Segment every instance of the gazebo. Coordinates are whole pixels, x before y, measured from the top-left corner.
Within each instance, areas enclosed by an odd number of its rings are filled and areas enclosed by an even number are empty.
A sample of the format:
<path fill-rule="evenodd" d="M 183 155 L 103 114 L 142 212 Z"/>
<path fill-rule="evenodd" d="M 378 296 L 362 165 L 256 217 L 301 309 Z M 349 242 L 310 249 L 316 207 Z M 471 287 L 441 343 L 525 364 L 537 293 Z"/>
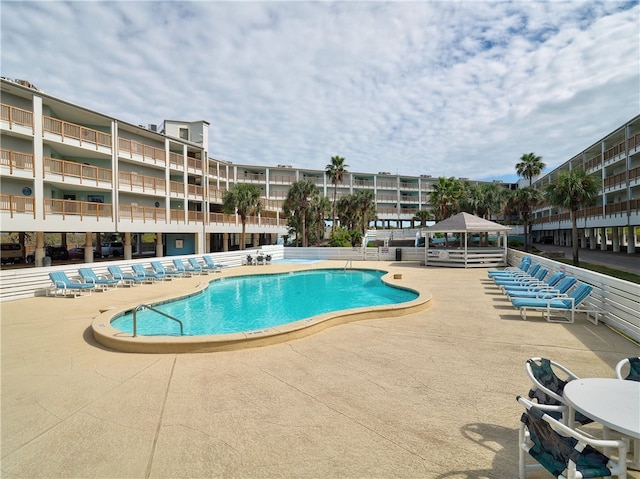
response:
<path fill-rule="evenodd" d="M 511 228 L 479 217 L 468 213 L 463 212 L 433 225 L 422 230 L 422 234 L 425 238 L 425 266 L 466 267 L 498 267 L 507 265 L 507 233 Z M 435 238 L 434 233 L 442 233 L 444 238 Z M 458 234 L 452 237 L 448 234 Z M 483 239 L 487 244 L 483 245 Z M 487 235 L 483 238 L 483 234 Z"/>

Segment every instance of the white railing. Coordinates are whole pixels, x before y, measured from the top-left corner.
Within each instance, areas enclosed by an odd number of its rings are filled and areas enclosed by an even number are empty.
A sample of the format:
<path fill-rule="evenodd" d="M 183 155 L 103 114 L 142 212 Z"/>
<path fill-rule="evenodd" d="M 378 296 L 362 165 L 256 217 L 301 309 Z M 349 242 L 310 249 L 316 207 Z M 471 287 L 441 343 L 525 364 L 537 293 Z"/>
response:
<path fill-rule="evenodd" d="M 593 286 L 593 290 L 588 299 L 591 305 L 595 306 L 601 313 L 598 319 L 617 329 L 635 340 L 640 342 L 640 285 L 595 272 L 569 265 L 536 255 L 530 255 L 533 262 L 538 263 L 550 270 L 550 274 L 556 271 L 562 271 L 582 282 L 587 283 Z M 525 254 L 520 251 L 509 249 L 508 254 L 508 262 L 512 265 L 517 265 Z"/>

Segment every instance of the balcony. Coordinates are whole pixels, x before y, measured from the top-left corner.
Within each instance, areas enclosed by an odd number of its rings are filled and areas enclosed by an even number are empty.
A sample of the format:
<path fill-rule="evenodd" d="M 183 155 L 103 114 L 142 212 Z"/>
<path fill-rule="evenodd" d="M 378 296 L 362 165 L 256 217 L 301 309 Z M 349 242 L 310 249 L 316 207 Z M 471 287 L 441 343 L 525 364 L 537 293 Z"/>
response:
<path fill-rule="evenodd" d="M 15 151 L 6 149 L 0 149 L 0 166 L 10 169 L 8 173 L 13 174 L 15 170 L 30 171 L 33 177 L 35 175 L 34 164 L 34 155 Z"/>
<path fill-rule="evenodd" d="M 188 195 L 191 197 L 196 197 L 200 199 L 202 199 L 204 194 L 204 188 L 201 186 L 193 184 L 189 184 L 187 185 L 188 189 Z"/>
<path fill-rule="evenodd" d="M 44 200 L 44 216 L 51 215 L 61 215 L 64 220 L 66 216 L 80 217 L 80 219 L 91 218 L 108 218 L 113 220 L 113 204 L 80 201 L 74 200 L 64 200 L 48 198 Z"/>
<path fill-rule="evenodd" d="M 629 141 L 629 150 L 631 150 L 635 148 L 640 147 L 640 133 L 637 134 L 629 138 L 628 143 Z"/>
<path fill-rule="evenodd" d="M 78 146 L 89 146 L 97 150 L 101 147 L 107 148 L 110 152 L 111 148 L 112 135 L 104 132 L 84 127 L 80 125 L 64 121 L 43 115 L 43 131 L 59 136 L 61 142 L 66 143 L 68 139 L 72 139 L 78 142 Z"/>
<path fill-rule="evenodd" d="M 169 152 L 169 161 L 170 167 L 176 169 L 180 170 L 184 170 L 184 155 L 177 153 L 173 152 Z"/>
<path fill-rule="evenodd" d="M 264 183 L 265 181 L 265 177 L 264 173 L 244 173 L 244 175 L 238 177 L 238 182 L 243 183 L 241 182 L 248 183 Z"/>
<path fill-rule="evenodd" d="M 602 164 L 602 156 L 603 155 L 599 154 L 585 163 L 585 170 L 588 171 L 590 170 L 599 168 Z"/>
<path fill-rule="evenodd" d="M 373 188 L 374 186 L 374 181 L 372 180 L 358 179 L 354 179 L 353 182 L 353 187 L 356 188 Z"/>
<path fill-rule="evenodd" d="M 626 172 L 623 172 L 618 174 L 610 176 L 604 179 L 604 187 L 607 188 L 611 188 L 626 183 Z"/>
<path fill-rule="evenodd" d="M 120 221 L 129 220 L 132 222 L 136 221 L 144 223 L 166 223 L 166 212 L 164 208 L 147 207 L 137 206 L 119 205 L 119 211 Z"/>
<path fill-rule="evenodd" d="M 109 186 L 112 184 L 112 170 L 93 166 L 71 161 L 56 159 L 44 157 L 44 174 L 45 178 L 51 175 L 59 175 L 64 183 L 69 178 L 77 179 L 79 184 L 85 185 L 90 184 L 99 187 L 101 182 L 105 184 L 100 186 Z"/>
<path fill-rule="evenodd" d="M 170 192 L 173 196 L 184 197 L 185 193 L 184 183 L 182 182 L 174 181 L 170 180 Z"/>
<path fill-rule="evenodd" d="M 377 184 L 377 188 L 380 189 L 393 189 L 393 190 L 397 189 L 397 184 L 396 182 L 382 181 L 378 181 Z"/>
<path fill-rule="evenodd" d="M 276 211 L 281 211 L 282 209 L 283 201 L 281 200 L 272 200 L 261 198 L 261 201 L 263 210 Z"/>
<path fill-rule="evenodd" d="M 228 224 L 235 225 L 235 215 L 231 215 L 220 213 L 209 213 L 209 222 L 211 223 L 224 224 Z"/>
<path fill-rule="evenodd" d="M 209 200 L 213 202 L 222 203 L 223 201 L 224 193 L 227 190 L 209 186 Z"/>
<path fill-rule="evenodd" d="M 194 171 L 202 172 L 203 168 L 203 164 L 202 160 L 195 158 L 191 157 L 187 157 L 187 168 L 191 170 L 196 170 Z"/>
<path fill-rule="evenodd" d="M 407 190 L 418 190 L 419 188 L 419 184 L 417 183 L 400 182 L 400 189 Z"/>
<path fill-rule="evenodd" d="M 154 194 L 160 194 L 164 195 L 166 188 L 165 179 L 126 172 L 119 172 L 119 190 L 123 190 Z"/>
<path fill-rule="evenodd" d="M 35 220 L 35 202 L 33 197 L 29 197 L 17 195 L 0 194 L 0 211 L 9 212 L 11 219 L 17 214 L 31 214 Z"/>
<path fill-rule="evenodd" d="M 5 104 L 0 104 L 0 120 L 7 122 L 11 131 L 17 125 L 31 131 L 29 132 L 33 135 L 33 113 L 30 111 L 18 108 Z"/>
<path fill-rule="evenodd" d="M 119 156 L 124 157 L 128 157 L 131 159 L 139 159 L 143 162 L 159 166 L 165 166 L 166 162 L 166 154 L 164 149 L 158 148 L 140 143 L 129 139 L 119 138 L 118 142 Z"/>
<path fill-rule="evenodd" d="M 273 174 L 269 176 L 269 183 L 272 184 L 286 185 L 290 185 L 295 181 L 295 177 L 294 177 L 287 175 L 273 175 Z"/>
<path fill-rule="evenodd" d="M 620 155 L 626 153 L 625 141 L 622 142 L 607 150 L 604 154 L 604 161 L 607 162 L 614 159 Z"/>
<path fill-rule="evenodd" d="M 605 216 L 613 216 L 626 215 L 628 210 L 628 205 L 627 201 L 617 203 L 609 204 L 605 205 Z"/>

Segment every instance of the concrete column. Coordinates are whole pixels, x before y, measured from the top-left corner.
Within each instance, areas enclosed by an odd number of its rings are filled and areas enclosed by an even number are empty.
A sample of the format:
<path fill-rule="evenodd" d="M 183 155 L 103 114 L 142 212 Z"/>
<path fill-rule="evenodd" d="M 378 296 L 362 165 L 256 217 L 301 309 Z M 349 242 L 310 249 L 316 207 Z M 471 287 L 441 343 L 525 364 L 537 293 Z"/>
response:
<path fill-rule="evenodd" d="M 251 235 L 251 243 L 252 247 L 258 247 L 259 245 L 259 235 L 254 233 L 254 234 Z"/>
<path fill-rule="evenodd" d="M 91 263 L 94 261 L 93 248 L 93 232 L 85 232 L 85 242 L 83 246 L 84 250 L 84 259 L 85 263 Z"/>
<path fill-rule="evenodd" d="M 38 231 L 36 234 L 36 247 L 34 255 L 35 267 L 43 267 L 43 259 L 45 255 L 44 246 L 44 232 Z"/>
<path fill-rule="evenodd" d="M 595 228 L 590 228 L 590 242 L 589 246 L 591 250 L 595 250 L 596 249 L 597 241 L 597 229 Z"/>
<path fill-rule="evenodd" d="M 204 249 L 203 253 L 209 253 L 211 250 L 211 234 L 207 233 L 204 233 Z"/>
<path fill-rule="evenodd" d="M 223 233 L 222 243 L 222 251 L 224 252 L 228 252 L 229 250 L 229 233 Z"/>
<path fill-rule="evenodd" d="M 579 233 L 580 245 L 581 248 L 586 248 L 587 245 L 586 244 L 587 240 L 585 232 L 585 229 L 580 229 L 578 233 Z"/>
<path fill-rule="evenodd" d="M 635 227 L 631 226 L 627 227 L 627 253 L 632 254 L 636 252 L 635 243 Z"/>
<path fill-rule="evenodd" d="M 162 234 L 157 232 L 156 237 L 156 257 L 162 257 L 163 255 L 163 249 Z"/>
<path fill-rule="evenodd" d="M 619 228 L 617 227 L 613 227 L 612 230 L 612 248 L 613 252 L 620 252 L 620 243 Z"/>
<path fill-rule="evenodd" d="M 127 260 L 131 260 L 132 258 L 132 250 L 131 237 L 131 233 L 129 232 L 125 232 L 124 235 L 124 259 Z"/>
<path fill-rule="evenodd" d="M 601 242 L 600 246 L 602 251 L 606 251 L 607 249 L 606 229 L 607 228 L 602 228 L 600 229 L 601 233 Z"/>

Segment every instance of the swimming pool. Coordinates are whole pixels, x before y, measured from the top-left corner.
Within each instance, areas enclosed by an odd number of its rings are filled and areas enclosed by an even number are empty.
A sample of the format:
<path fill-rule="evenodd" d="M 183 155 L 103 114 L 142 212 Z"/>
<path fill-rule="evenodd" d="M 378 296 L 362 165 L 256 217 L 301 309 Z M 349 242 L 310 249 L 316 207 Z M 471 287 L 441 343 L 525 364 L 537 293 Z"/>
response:
<path fill-rule="evenodd" d="M 385 284 L 381 278 L 386 272 L 375 270 L 320 269 L 308 271 L 233 277 L 212 281 L 203 292 L 186 298 L 154 306 L 154 308 L 183 322 L 183 335 L 190 336 L 227 334 L 252 331 L 275 327 L 331 312 L 350 309 L 403 303 L 414 300 L 418 297 L 417 293 Z M 178 323 L 154 311 L 147 309 L 137 312 L 137 334 L 142 336 L 181 335 L 180 327 Z M 133 333 L 133 313 L 129 312 L 114 319 L 110 324 L 116 329 L 129 333 Z"/>

